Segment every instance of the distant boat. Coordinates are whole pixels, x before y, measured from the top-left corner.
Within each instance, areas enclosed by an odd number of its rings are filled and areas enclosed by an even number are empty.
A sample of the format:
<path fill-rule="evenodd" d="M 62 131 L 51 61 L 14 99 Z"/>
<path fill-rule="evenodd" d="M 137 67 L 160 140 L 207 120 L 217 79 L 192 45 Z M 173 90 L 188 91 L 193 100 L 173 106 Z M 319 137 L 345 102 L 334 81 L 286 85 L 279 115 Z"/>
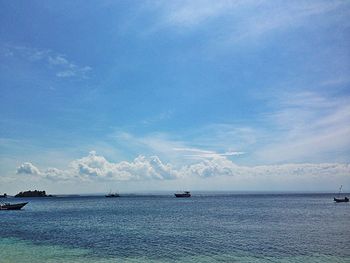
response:
<path fill-rule="evenodd" d="M 7 194 L 5 193 L 2 195 L 0 195 L 0 198 L 7 198 Z"/>
<path fill-rule="evenodd" d="M 349 198 L 347 197 L 343 197 L 345 198 L 334 198 L 334 201 L 338 203 L 341 202 L 349 202 Z"/>
<path fill-rule="evenodd" d="M 185 191 L 181 193 L 175 193 L 175 197 L 180 198 L 187 198 L 191 197 L 191 195 L 189 191 Z"/>
<path fill-rule="evenodd" d="M 117 193 L 112 193 L 110 192 L 109 194 L 105 195 L 105 197 L 110 198 L 116 197 L 120 197 L 121 196 Z"/>
<path fill-rule="evenodd" d="M 29 203 L 27 202 L 23 203 L 19 203 L 15 204 L 5 203 L 0 204 L 0 210 L 19 210 L 27 204 Z"/>
<path fill-rule="evenodd" d="M 349 198 L 345 196 L 344 198 L 340 198 L 342 188 L 342 184 L 339 190 L 338 197 L 339 198 L 334 197 L 334 201 L 337 203 L 345 202 L 349 202 Z"/>

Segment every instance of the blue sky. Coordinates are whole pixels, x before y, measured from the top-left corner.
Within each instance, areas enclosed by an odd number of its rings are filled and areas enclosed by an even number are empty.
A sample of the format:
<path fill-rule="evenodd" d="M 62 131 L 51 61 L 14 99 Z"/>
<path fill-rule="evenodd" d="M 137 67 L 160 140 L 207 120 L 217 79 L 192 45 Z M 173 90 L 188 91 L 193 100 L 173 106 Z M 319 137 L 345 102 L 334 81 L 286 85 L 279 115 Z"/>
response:
<path fill-rule="evenodd" d="M 334 190 L 341 184 L 350 189 L 350 108 L 349 104 L 350 70 L 350 5 L 348 1 L 202 1 L 0 1 L 0 8 L 0 106 L 0 191 L 14 192 L 28 188 L 43 188 L 56 193 L 87 192 L 102 192 L 112 187 L 127 191 L 188 189 L 201 190 Z"/>

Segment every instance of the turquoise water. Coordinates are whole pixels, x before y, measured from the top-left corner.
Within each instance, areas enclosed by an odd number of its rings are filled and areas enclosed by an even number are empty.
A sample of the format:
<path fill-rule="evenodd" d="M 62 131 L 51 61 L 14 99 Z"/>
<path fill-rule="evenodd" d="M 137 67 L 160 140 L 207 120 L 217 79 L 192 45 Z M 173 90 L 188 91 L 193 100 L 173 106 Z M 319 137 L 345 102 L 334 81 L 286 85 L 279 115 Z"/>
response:
<path fill-rule="evenodd" d="M 189 199 L 178 199 L 171 196 L 132 196 L 117 198 L 91 197 L 80 197 L 17 199 L 9 200 L 15 202 L 30 201 L 23 211 L 0 211 L 1 224 L 0 233 L 0 262 L 96 262 L 100 263 L 119 262 L 350 262 L 350 204 L 333 204 L 332 195 L 322 194 L 247 195 L 229 194 L 201 194 Z"/>

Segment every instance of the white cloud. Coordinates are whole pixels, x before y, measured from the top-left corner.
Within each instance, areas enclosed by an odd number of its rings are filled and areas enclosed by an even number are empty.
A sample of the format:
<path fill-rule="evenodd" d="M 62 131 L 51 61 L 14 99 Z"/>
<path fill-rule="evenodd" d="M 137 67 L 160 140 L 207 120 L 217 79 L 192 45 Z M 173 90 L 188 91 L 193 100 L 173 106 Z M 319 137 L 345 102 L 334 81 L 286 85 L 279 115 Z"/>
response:
<path fill-rule="evenodd" d="M 163 23 L 174 26 L 189 27 L 197 26 L 202 23 L 211 18 L 214 18 L 221 15 L 226 13 L 243 3 L 243 1 L 209 1 L 211 0 L 198 1 L 194 0 L 194 1 L 170 1 L 159 2 L 158 8 L 162 9 L 162 17 Z"/>
<path fill-rule="evenodd" d="M 239 123 L 213 124 L 192 129 L 181 134 L 154 133 L 137 137 L 130 133 L 122 132 L 114 134 L 117 147 L 134 150 L 135 154 L 139 152 L 160 156 L 171 163 L 181 165 L 191 163 L 197 160 L 220 157 L 230 156 L 240 162 L 250 163 L 250 165 L 263 164 L 315 162 L 347 162 L 350 145 L 350 107 L 348 103 L 350 100 L 349 96 L 335 96 L 328 93 L 319 93 L 307 91 L 289 93 L 275 92 L 275 95 L 264 98 L 268 105 L 267 110 L 257 114 L 251 124 L 247 121 L 243 124 Z"/>
<path fill-rule="evenodd" d="M 61 55 L 57 55 L 54 57 L 49 56 L 48 59 L 48 60 L 51 65 L 66 65 L 70 64 L 68 60 L 64 57 Z"/>
<path fill-rule="evenodd" d="M 139 156 L 130 162 L 124 161 L 114 163 L 99 155 L 92 151 L 88 156 L 72 161 L 67 170 L 61 170 L 54 168 L 50 168 L 42 172 L 36 167 L 30 163 L 25 163 L 18 167 L 17 174 L 21 175 L 24 174 L 56 181 L 89 181 L 93 182 L 108 181 L 134 181 L 157 180 L 167 180 L 197 178 L 234 177 L 243 182 L 249 180 L 253 177 L 260 178 L 276 178 L 282 180 L 302 180 L 310 178 L 322 179 L 339 178 L 349 181 L 350 165 L 346 163 L 311 163 L 252 166 L 244 166 L 238 165 L 223 156 L 218 156 L 208 159 L 203 159 L 193 164 L 181 166 L 174 166 L 168 163 L 164 163 L 156 156 L 147 157 L 143 156 Z"/>
<path fill-rule="evenodd" d="M 21 175 L 26 175 L 36 179 L 44 178 L 46 179 L 62 181 L 67 180 L 74 179 L 76 176 L 72 173 L 69 172 L 71 171 L 65 171 L 55 168 L 49 168 L 45 170 L 42 171 L 31 163 L 30 162 L 26 162 L 17 167 L 16 174 Z"/>
<path fill-rule="evenodd" d="M 254 15 L 245 18 L 240 21 L 240 28 L 231 36 L 231 40 L 237 41 L 238 40 L 256 38 L 277 30 L 283 30 L 290 28 L 304 26 L 310 26 L 309 19 L 313 19 L 319 15 L 324 14 L 340 8 L 344 3 L 335 1 L 331 2 L 319 1 L 288 2 L 279 3 L 267 1 L 263 1 L 253 7 L 256 11 Z"/>
<path fill-rule="evenodd" d="M 96 178 L 110 180 L 116 180 L 120 181 L 129 180 L 157 179 L 161 180 L 166 179 L 172 179 L 177 176 L 176 172 L 172 168 L 170 164 L 163 164 L 158 157 L 154 156 L 147 158 L 144 156 L 139 156 L 131 162 L 124 161 L 119 163 L 112 163 L 106 160 L 103 156 L 98 156 L 93 150 L 88 156 L 72 162 L 71 166 L 75 172 L 81 176 L 89 178 Z"/>
<path fill-rule="evenodd" d="M 149 155 L 155 155 L 162 156 L 163 159 L 167 160 L 171 160 L 172 162 L 176 162 L 180 163 L 184 161 L 184 156 L 179 152 L 172 149 L 179 148 L 183 148 L 187 147 L 186 143 L 182 141 L 177 139 L 173 136 L 170 138 L 168 134 L 162 133 L 154 133 L 143 136 L 136 136 L 130 133 L 118 131 L 111 135 L 112 140 L 116 143 L 118 148 L 125 148 L 128 150 L 132 149 L 135 151 L 135 155 L 141 152 L 146 153 Z"/>
<path fill-rule="evenodd" d="M 217 125 L 219 127 L 211 128 L 206 127 L 204 128 L 194 129 L 190 132 L 186 134 L 182 134 L 180 140 L 180 135 L 175 135 L 164 133 L 153 133 L 142 136 L 136 136 L 130 133 L 124 132 L 116 132 L 111 136 L 113 140 L 112 142 L 119 148 L 125 148 L 129 151 L 131 149 L 135 151 L 136 153 L 141 152 L 153 155 L 162 156 L 162 159 L 170 161 L 174 164 L 182 165 L 188 163 L 192 163 L 196 160 L 219 157 L 220 156 L 238 156 L 246 154 L 245 152 L 237 150 L 246 142 L 251 140 L 250 135 L 249 135 L 242 131 L 234 131 L 230 130 L 230 133 L 222 132 L 228 130 L 228 125 Z M 201 149 L 196 146 L 198 145 L 203 145 Z M 216 133 L 219 129 L 222 133 L 218 134 Z M 240 129 L 247 132 L 247 129 Z M 224 126 L 225 128 L 221 129 Z"/>
<path fill-rule="evenodd" d="M 58 181 L 71 180 L 91 181 L 108 180 L 120 181 L 141 180 L 153 179 L 158 180 L 174 179 L 179 176 L 177 171 L 169 164 L 165 164 L 156 156 L 147 157 L 140 155 L 131 162 L 124 161 L 117 163 L 109 162 L 105 157 L 98 155 L 93 151 L 91 151 L 88 156 L 72 161 L 67 170 L 62 170 L 55 168 L 49 168 L 45 170 L 41 170 L 29 162 L 24 163 L 17 168 L 17 175 L 30 175 L 36 178 L 41 178 Z"/>
<path fill-rule="evenodd" d="M 350 106 L 348 105 L 349 97 L 341 97 L 321 96 L 320 94 L 309 92 L 300 92 L 302 93 L 288 94 L 274 100 L 274 104 L 278 107 L 274 112 L 265 115 L 266 121 L 275 126 L 278 135 L 259 149 L 257 150 L 256 155 L 260 160 L 271 162 L 301 161 L 306 159 L 311 161 L 318 160 L 336 160 L 345 156 L 340 152 L 346 152 L 350 147 Z"/>
<path fill-rule="evenodd" d="M 197 159 L 218 158 L 216 157 L 225 156 L 235 156 L 245 154 L 244 152 L 233 151 L 229 151 L 221 153 L 215 152 L 216 151 L 203 150 L 195 148 L 175 148 L 172 150 L 180 152 L 186 157 Z"/>
<path fill-rule="evenodd" d="M 24 163 L 18 167 L 16 173 L 19 174 L 34 175 L 34 176 L 38 175 L 42 174 L 41 173 L 38 168 L 33 165 L 33 164 L 29 162 L 26 162 Z"/>
<path fill-rule="evenodd" d="M 161 1 L 156 5 L 150 3 L 150 9 L 158 11 L 158 20 L 153 30 L 154 31 L 164 28 L 172 27 L 181 29 L 180 33 L 187 29 L 195 29 L 209 22 L 213 22 L 217 19 L 224 19 L 225 23 L 216 31 L 220 33 L 220 37 L 223 42 L 236 42 L 245 39 L 251 39 L 260 37 L 270 32 L 282 29 L 301 26 L 310 26 L 309 20 L 321 14 L 330 13 L 335 10 L 343 11 L 347 3 L 343 1 L 296 1 L 292 2 L 280 1 L 260 1 L 220 0 L 216 1 L 185 0 L 181 1 Z M 343 12 L 337 12 L 330 15 L 330 19 L 333 17 L 341 16 Z"/>
<path fill-rule="evenodd" d="M 68 71 L 62 71 L 55 74 L 57 75 L 55 76 L 64 78 L 71 77 L 72 77 L 76 75 L 74 71 L 70 70 L 66 70 Z"/>
<path fill-rule="evenodd" d="M 88 74 L 92 69 L 91 67 L 87 66 L 80 66 L 68 59 L 65 55 L 59 54 L 51 50 L 47 49 L 41 49 L 23 46 L 4 45 L 0 47 L 0 56 L 12 57 L 24 60 L 31 63 L 37 63 L 41 62 L 45 67 L 54 71 L 56 76 L 60 78 L 76 78 L 83 79 L 87 78 Z"/>
<path fill-rule="evenodd" d="M 43 174 L 45 178 L 52 180 L 59 180 L 63 181 L 67 180 L 74 179 L 74 175 L 69 174 L 69 172 L 65 171 L 55 168 L 49 168 L 45 170 Z"/>
<path fill-rule="evenodd" d="M 291 176 L 306 177 L 318 177 L 320 178 L 324 176 L 345 176 L 349 177 L 350 168 L 350 164 L 332 163 L 323 163 L 319 164 L 311 163 L 305 163 L 297 164 L 293 163 L 289 164 L 273 165 L 249 166 L 240 166 L 225 158 L 222 157 L 209 160 L 206 160 L 199 163 L 188 166 L 183 169 L 189 176 L 194 175 L 201 177 L 226 176 L 237 176 L 242 178 L 250 176 L 274 176 L 288 179 L 287 178 Z"/>

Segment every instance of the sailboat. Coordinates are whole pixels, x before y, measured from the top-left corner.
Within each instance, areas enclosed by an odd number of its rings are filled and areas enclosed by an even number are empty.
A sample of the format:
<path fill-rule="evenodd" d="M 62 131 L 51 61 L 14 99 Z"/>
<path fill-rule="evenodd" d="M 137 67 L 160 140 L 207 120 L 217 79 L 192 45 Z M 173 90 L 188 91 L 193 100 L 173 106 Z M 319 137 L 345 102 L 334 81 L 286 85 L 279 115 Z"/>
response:
<path fill-rule="evenodd" d="M 111 191 L 106 195 L 104 196 L 108 198 L 116 197 L 120 197 L 120 196 L 117 192 L 113 193 Z"/>
<path fill-rule="evenodd" d="M 339 189 L 338 198 L 334 197 L 334 201 L 337 203 L 344 202 L 349 202 L 349 198 L 345 196 L 344 198 L 340 198 L 341 191 L 342 189 L 342 184 L 341 187 Z"/>

